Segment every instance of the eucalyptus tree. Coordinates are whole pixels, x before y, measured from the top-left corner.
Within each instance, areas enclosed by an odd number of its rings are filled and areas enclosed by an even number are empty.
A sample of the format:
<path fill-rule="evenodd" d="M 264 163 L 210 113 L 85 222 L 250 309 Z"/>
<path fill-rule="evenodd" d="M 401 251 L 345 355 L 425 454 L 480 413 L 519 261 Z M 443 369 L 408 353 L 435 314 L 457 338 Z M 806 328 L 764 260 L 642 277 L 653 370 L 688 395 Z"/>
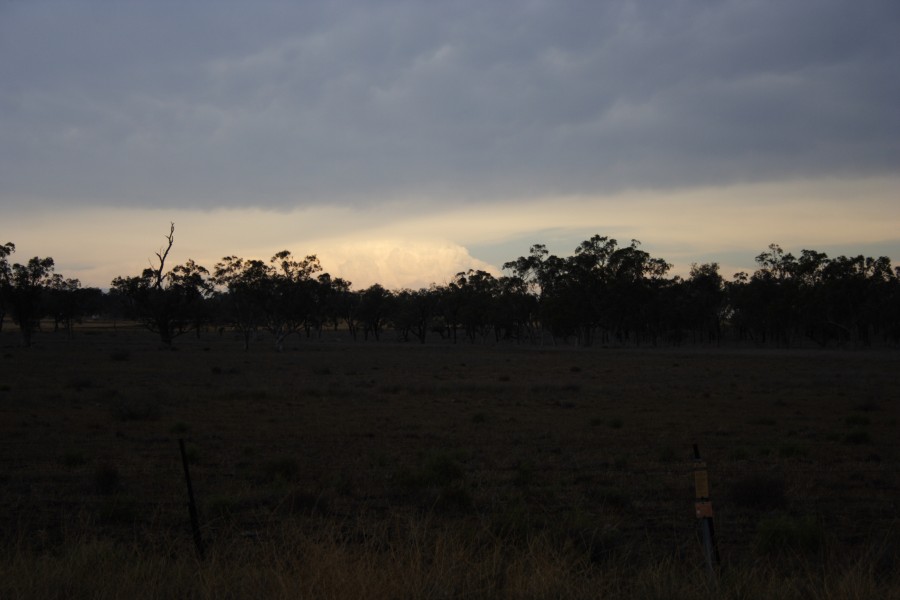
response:
<path fill-rule="evenodd" d="M 529 291 L 529 284 L 518 275 L 498 277 L 496 285 L 497 293 L 495 308 L 495 325 L 497 338 L 510 338 L 520 342 L 526 340 L 535 341 L 538 337 L 539 332 L 538 301 L 537 297 Z"/>
<path fill-rule="evenodd" d="M 839 329 L 841 341 L 870 345 L 872 334 L 882 329 L 883 314 L 888 314 L 890 307 L 883 302 L 882 298 L 889 297 L 891 290 L 896 283 L 890 260 L 886 257 L 875 258 L 859 255 L 854 257 L 839 256 L 827 262 L 823 269 L 823 295 L 828 299 L 827 310 L 827 319 Z"/>
<path fill-rule="evenodd" d="M 458 319 L 468 339 L 473 342 L 479 340 L 484 341 L 493 330 L 496 320 L 498 286 L 496 278 L 485 270 L 470 270 L 458 273 L 448 285 L 451 295 L 457 296 L 459 305 Z"/>
<path fill-rule="evenodd" d="M 515 277 L 522 281 L 526 292 L 539 296 L 548 285 L 548 271 L 546 263 L 549 252 L 544 244 L 535 244 L 530 247 L 529 255 L 520 257 L 515 260 L 504 263 L 501 269 L 511 271 Z"/>
<path fill-rule="evenodd" d="M 0 332 L 2 332 L 3 325 L 10 301 L 10 291 L 12 270 L 8 260 L 9 256 L 15 252 L 15 246 L 12 242 L 8 242 L 0 246 Z"/>
<path fill-rule="evenodd" d="M 339 277 L 332 280 L 332 291 L 331 304 L 333 308 L 336 322 L 341 320 L 345 323 L 350 334 L 356 341 L 359 330 L 359 309 L 361 302 L 361 294 L 351 290 L 352 283 Z"/>
<path fill-rule="evenodd" d="M 689 278 L 681 284 L 683 291 L 683 299 L 679 305 L 682 312 L 680 323 L 672 323 L 676 327 L 682 326 L 691 330 L 696 338 L 699 333 L 701 341 L 718 343 L 722 340 L 723 325 L 727 312 L 727 301 L 725 289 L 725 282 L 719 271 L 718 262 L 691 265 Z"/>
<path fill-rule="evenodd" d="M 577 245 L 572 256 L 561 258 L 550 254 L 544 245 L 532 245 L 529 255 L 504 264 L 520 281 L 525 293 L 537 297 L 541 326 L 549 331 L 554 339 L 576 337 L 579 344 L 587 346 L 593 344 L 598 333 L 606 342 L 611 334 L 624 343 L 633 332 L 639 336 L 658 336 L 662 328 L 662 312 L 657 295 L 658 290 L 673 284 L 665 277 L 671 267 L 664 259 L 654 257 L 639 248 L 640 242 L 632 240 L 629 246 L 620 247 L 615 239 L 605 236 L 595 235 Z"/>
<path fill-rule="evenodd" d="M 270 261 L 274 267 L 271 277 L 270 296 L 265 307 L 266 327 L 274 336 L 277 350 L 282 351 L 284 340 L 290 335 L 298 332 L 309 325 L 315 317 L 319 283 L 313 276 L 323 270 L 316 255 L 309 255 L 302 259 L 295 259 L 289 251 L 285 250 L 273 256 Z"/>
<path fill-rule="evenodd" d="M 455 344 L 458 340 L 458 331 L 460 324 L 460 318 L 459 316 L 462 305 L 460 296 L 450 284 L 437 286 L 432 290 L 437 300 L 436 306 L 435 325 L 434 329 L 443 339 L 446 335 L 447 339 Z"/>
<path fill-rule="evenodd" d="M 770 342 L 783 346 L 789 345 L 799 327 L 799 282 L 795 277 L 797 262 L 793 255 L 784 251 L 778 244 L 769 244 L 768 250 L 754 258 L 759 267 L 750 277 L 745 273 L 736 274 L 734 279 L 728 286 L 728 295 L 734 324 L 742 337 L 748 337 L 753 341 L 763 344 Z"/>
<path fill-rule="evenodd" d="M 813 250 L 803 249 L 793 268 L 793 276 L 796 282 L 797 290 L 798 320 L 797 325 L 802 335 L 818 344 L 823 346 L 836 339 L 837 330 L 830 321 L 828 305 L 830 301 L 825 288 L 825 269 L 830 261 L 827 254 Z"/>
<path fill-rule="evenodd" d="M 26 347 L 31 345 L 33 332 L 39 328 L 40 320 L 44 313 L 43 295 L 52 278 L 54 267 L 54 260 L 49 257 L 44 258 L 33 257 L 25 264 L 14 263 L 9 270 L 7 289 L 10 306 L 10 311 L 14 322 L 18 325 L 22 335 L 23 343 Z"/>
<path fill-rule="evenodd" d="M 541 328 L 549 332 L 554 341 L 581 335 L 588 311 L 590 292 L 580 284 L 591 271 L 587 255 L 577 260 L 570 258 L 565 259 L 551 254 L 543 244 L 536 244 L 531 246 L 529 254 L 504 264 L 503 268 L 512 271 L 513 275 L 523 281 L 528 292 L 536 297 L 538 301 L 537 311 Z"/>
<path fill-rule="evenodd" d="M 47 311 L 54 321 L 54 331 L 58 331 L 61 325 L 68 338 L 72 336 L 72 326 L 75 321 L 79 320 L 85 308 L 85 297 L 82 293 L 81 282 L 77 279 L 67 279 L 59 274 L 53 274 L 45 288 Z"/>
<path fill-rule="evenodd" d="M 639 248 L 641 242 L 632 239 L 629 246 L 615 248 L 615 240 L 610 240 L 614 249 L 607 259 L 603 271 L 605 300 L 601 304 L 606 327 L 614 333 L 619 341 L 627 340 L 633 335 L 636 343 L 640 343 L 642 337 L 649 335 L 655 341 L 658 336 L 660 320 L 657 300 L 661 288 L 669 284 L 665 277 L 671 267 L 665 260 L 653 257 Z"/>
<path fill-rule="evenodd" d="M 171 346 L 173 339 L 198 327 L 201 320 L 199 316 L 204 309 L 205 300 L 212 294 L 213 289 L 208 270 L 190 260 L 186 263 L 167 271 L 166 262 L 174 243 L 174 224 L 172 222 L 165 247 L 156 253 L 157 261 L 143 271 L 140 276 L 126 277 L 116 277 L 111 284 L 112 290 L 123 300 L 128 314 L 148 329 L 158 334 L 162 343 L 167 346 Z"/>
<path fill-rule="evenodd" d="M 552 305 L 557 303 L 557 298 L 563 279 L 563 261 L 555 256 L 550 256 L 546 246 L 542 244 L 535 244 L 530 247 L 528 256 L 521 256 L 515 260 L 503 264 L 502 268 L 511 272 L 510 281 L 520 282 L 519 292 L 529 299 L 531 314 L 528 320 L 531 333 L 543 341 L 542 329 L 548 329 L 553 333 L 558 329 L 555 325 L 560 311 L 552 309 Z"/>
<path fill-rule="evenodd" d="M 363 329 L 364 339 L 368 341 L 369 333 L 373 335 L 376 341 L 380 339 L 381 332 L 392 308 L 393 293 L 376 283 L 359 293 L 358 320 Z"/>
<path fill-rule="evenodd" d="M 351 282 L 339 277 L 334 278 L 328 273 L 322 273 L 316 278 L 317 284 L 313 291 L 314 298 L 313 305 L 313 311 L 308 322 L 307 335 L 309 335 L 310 326 L 315 328 L 321 336 L 321 329 L 326 325 L 331 326 L 334 331 L 338 330 L 342 320 L 344 320 L 341 301 L 343 293 L 351 288 Z"/>
<path fill-rule="evenodd" d="M 434 328 L 434 319 L 437 313 L 439 298 L 439 293 L 436 287 L 422 288 L 418 290 L 403 289 L 394 294 L 393 306 L 391 321 L 401 341 L 408 341 L 410 333 L 424 345 L 428 332 Z"/>
<path fill-rule="evenodd" d="M 260 260 L 247 260 L 234 256 L 227 256 L 215 265 L 212 279 L 215 284 L 226 288 L 222 298 L 225 320 L 241 334 L 245 351 L 249 349 L 251 339 L 266 321 L 266 306 L 271 289 L 272 276 L 274 271 L 273 267 Z"/>

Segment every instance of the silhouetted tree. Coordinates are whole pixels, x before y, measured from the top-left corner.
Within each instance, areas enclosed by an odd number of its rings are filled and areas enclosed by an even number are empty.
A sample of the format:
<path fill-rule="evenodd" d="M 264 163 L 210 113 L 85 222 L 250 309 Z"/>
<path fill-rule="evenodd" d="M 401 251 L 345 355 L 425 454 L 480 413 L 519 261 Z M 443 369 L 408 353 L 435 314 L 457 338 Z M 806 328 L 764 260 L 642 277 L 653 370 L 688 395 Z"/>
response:
<path fill-rule="evenodd" d="M 59 274 L 54 274 L 50 279 L 45 288 L 45 300 L 47 312 L 54 320 L 54 332 L 58 331 L 61 324 L 67 336 L 71 339 L 73 322 L 80 319 L 83 313 L 83 303 L 84 297 L 81 293 L 81 282 L 77 279 L 65 279 Z"/>
<path fill-rule="evenodd" d="M 356 340 L 358 335 L 359 307 L 361 300 L 361 294 L 351 291 L 351 282 L 336 277 L 332 282 L 332 288 L 333 292 L 332 301 L 334 308 L 336 318 L 344 321 L 353 339 Z"/>
<path fill-rule="evenodd" d="M 213 282 L 227 289 L 222 299 L 225 319 L 241 334 L 245 350 L 249 349 L 250 340 L 265 322 L 265 311 L 272 285 L 273 268 L 260 260 L 246 260 L 233 256 L 228 256 L 214 266 Z"/>
<path fill-rule="evenodd" d="M 11 283 L 12 272 L 8 257 L 15 252 L 15 246 L 12 242 L 8 242 L 0 246 L 0 332 L 2 332 L 3 325 L 11 300 L 10 296 L 12 281 Z"/>
<path fill-rule="evenodd" d="M 165 271 L 165 264 L 174 242 L 174 222 L 166 238 L 167 246 L 156 253 L 158 263 L 144 270 L 139 277 L 117 277 L 112 282 L 112 287 L 125 302 L 128 313 L 147 328 L 159 335 L 162 343 L 167 346 L 171 346 L 173 339 L 197 327 L 201 320 L 199 316 L 205 300 L 212 292 L 212 284 L 208 278 L 208 270 L 190 261 L 169 271 Z"/>
<path fill-rule="evenodd" d="M 363 327 L 364 339 L 368 340 L 370 332 L 378 341 L 386 318 L 391 308 L 390 304 L 393 298 L 392 293 L 384 288 L 379 284 L 374 284 L 361 293 L 358 310 L 359 321 Z"/>
<path fill-rule="evenodd" d="M 490 333 L 495 321 L 495 299 L 497 291 L 497 281 L 491 274 L 481 270 L 470 270 L 458 273 L 449 284 L 448 288 L 451 296 L 455 296 L 459 307 L 457 315 L 459 323 L 469 340 L 473 342 L 477 340 L 484 341 Z"/>
<path fill-rule="evenodd" d="M 529 286 L 526 281 L 517 275 L 500 277 L 496 282 L 497 297 L 495 301 L 495 324 L 497 338 L 514 339 L 518 342 L 525 340 L 535 341 L 539 330 L 538 309 L 538 300 L 536 296 L 529 292 Z"/>
<path fill-rule="evenodd" d="M 349 292 L 352 283 L 340 277 L 333 277 L 328 273 L 323 273 L 317 277 L 318 285 L 316 296 L 316 318 L 322 327 L 329 325 L 334 331 L 338 331 L 344 319 L 341 303 L 341 297 L 344 292 Z"/>
<path fill-rule="evenodd" d="M 726 303 L 725 282 L 719 272 L 719 264 L 714 262 L 699 265 L 695 263 L 691 265 L 689 279 L 683 283 L 684 297 L 681 304 L 683 322 L 677 324 L 673 323 L 673 327 L 685 327 L 700 335 L 702 340 L 708 342 L 713 341 L 720 343 L 722 336 L 722 323 L 726 316 Z"/>
<path fill-rule="evenodd" d="M 433 320 L 438 308 L 438 293 L 434 287 L 430 289 L 423 288 L 418 290 L 403 289 L 394 294 L 391 321 L 401 340 L 408 341 L 410 332 L 424 345 L 428 333 L 434 326 Z"/>
<path fill-rule="evenodd" d="M 8 293 L 13 321 L 19 326 L 25 347 L 30 346 L 34 330 L 39 327 L 40 320 L 44 313 L 43 298 L 45 287 L 50 283 L 54 268 L 54 260 L 49 257 L 44 258 L 34 257 L 24 265 L 16 263 L 12 265 L 9 276 Z"/>
<path fill-rule="evenodd" d="M 286 337 L 299 331 L 310 323 L 315 316 L 319 282 L 312 278 L 314 274 L 323 270 L 316 255 L 310 255 L 300 260 L 294 259 L 290 252 L 286 250 L 278 253 L 270 260 L 276 267 L 271 277 L 270 297 L 266 307 L 266 327 L 275 337 L 276 348 L 281 351 Z"/>
<path fill-rule="evenodd" d="M 840 256 L 828 261 L 822 271 L 823 294 L 827 299 L 826 314 L 827 322 L 839 329 L 841 341 L 869 345 L 871 341 L 871 333 L 879 329 L 879 315 L 882 311 L 881 296 L 885 296 L 890 289 L 894 274 L 891 269 L 890 260 L 885 257 L 873 258 L 860 255 L 852 258 Z"/>

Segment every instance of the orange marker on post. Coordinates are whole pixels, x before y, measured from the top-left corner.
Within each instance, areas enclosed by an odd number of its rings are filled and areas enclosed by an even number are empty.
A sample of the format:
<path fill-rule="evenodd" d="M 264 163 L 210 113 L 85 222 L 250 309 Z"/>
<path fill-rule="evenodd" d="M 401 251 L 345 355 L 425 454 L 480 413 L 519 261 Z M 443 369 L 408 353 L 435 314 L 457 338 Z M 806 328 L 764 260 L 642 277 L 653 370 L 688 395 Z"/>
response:
<path fill-rule="evenodd" d="M 704 547 L 704 552 L 709 570 L 713 576 L 720 561 L 719 553 L 715 539 L 712 504 L 710 500 L 708 470 L 705 462 L 700 457 L 698 446 L 693 444 L 694 456 L 695 506 L 695 512 L 700 524 Z"/>

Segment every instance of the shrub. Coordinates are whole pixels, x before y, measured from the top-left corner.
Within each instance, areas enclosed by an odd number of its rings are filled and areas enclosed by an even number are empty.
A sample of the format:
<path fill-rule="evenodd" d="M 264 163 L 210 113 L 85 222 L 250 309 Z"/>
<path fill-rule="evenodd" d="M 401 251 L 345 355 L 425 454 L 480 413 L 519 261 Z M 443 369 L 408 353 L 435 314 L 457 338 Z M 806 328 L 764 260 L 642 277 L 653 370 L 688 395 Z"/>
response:
<path fill-rule="evenodd" d="M 872 442 L 871 434 L 864 430 L 856 430 L 848 433 L 844 438 L 844 442 L 848 444 L 857 445 L 868 444 Z"/>
<path fill-rule="evenodd" d="M 597 504 L 602 507 L 618 511 L 624 511 L 630 508 L 632 504 L 632 499 L 630 494 L 620 488 L 614 487 L 606 487 L 602 486 L 590 490 L 587 495 L 592 502 Z"/>
<path fill-rule="evenodd" d="M 785 482 L 783 477 L 774 474 L 750 473 L 732 482 L 728 489 L 727 496 L 732 503 L 738 506 L 751 509 L 764 510 L 783 508 L 787 503 L 785 491 Z"/>
<path fill-rule="evenodd" d="M 285 514 L 309 514 L 317 512 L 325 515 L 328 511 L 328 500 L 321 494 L 315 494 L 299 489 L 291 489 L 279 503 L 277 507 L 278 511 Z"/>
<path fill-rule="evenodd" d="M 456 485 L 442 488 L 433 505 L 434 510 L 447 513 L 465 513 L 470 512 L 473 508 L 474 502 L 470 494 L 466 488 Z"/>
<path fill-rule="evenodd" d="M 677 457 L 677 451 L 671 446 L 667 445 L 660 448 L 658 454 L 658 460 L 665 463 L 674 461 Z"/>
<path fill-rule="evenodd" d="M 198 450 L 193 446 L 187 446 L 185 450 L 185 457 L 189 465 L 193 465 L 199 463 L 200 456 Z"/>
<path fill-rule="evenodd" d="M 161 413 L 160 405 L 157 402 L 132 400 L 119 403 L 113 410 L 114 416 L 121 421 L 154 421 L 159 420 Z"/>
<path fill-rule="evenodd" d="M 756 550 L 763 555 L 804 554 L 812 554 L 820 552 L 824 546 L 825 538 L 823 529 L 813 516 L 796 517 L 785 515 L 778 515 L 764 518 L 757 525 L 756 540 Z"/>
<path fill-rule="evenodd" d="M 93 478 L 93 483 L 95 491 L 101 494 L 110 494 L 116 491 L 120 488 L 120 478 L 118 469 L 114 465 L 107 463 L 102 463 L 97 466 Z"/>
<path fill-rule="evenodd" d="M 92 379 L 85 377 L 77 377 L 68 381 L 64 386 L 66 389 L 70 389 L 79 392 L 86 389 L 89 389 L 95 386 L 95 384 Z"/>
<path fill-rule="evenodd" d="M 269 482 L 280 481 L 290 482 L 296 480 L 300 472 L 300 468 L 298 462 L 293 457 L 284 457 L 267 462 L 262 468 L 261 472 L 264 480 Z"/>
<path fill-rule="evenodd" d="M 62 465 L 66 467 L 72 468 L 84 465 L 87 461 L 83 453 L 75 451 L 71 451 L 64 454 L 59 460 Z"/>
<path fill-rule="evenodd" d="M 778 453 L 781 458 L 798 458 L 806 455 L 806 450 L 802 447 L 793 443 L 787 443 L 780 446 Z"/>
<path fill-rule="evenodd" d="M 124 362 L 128 361 L 130 357 L 130 353 L 125 350 L 116 350 L 110 354 L 110 359 L 114 362 Z"/>
<path fill-rule="evenodd" d="M 732 460 L 747 460 L 749 457 L 749 453 L 745 448 L 741 447 L 736 447 L 731 449 L 727 457 Z"/>
<path fill-rule="evenodd" d="M 516 466 L 515 474 L 513 478 L 513 484 L 519 487 L 526 487 L 534 482 L 535 469 L 534 464 L 529 461 L 522 462 L 519 462 Z"/>
<path fill-rule="evenodd" d="M 126 496 L 117 495 L 106 498 L 97 506 L 97 516 L 100 522 L 109 525 L 129 525 L 135 523 L 141 516 L 138 503 L 134 498 Z"/>
<path fill-rule="evenodd" d="M 464 474 L 463 468 L 453 457 L 448 454 L 442 453 L 436 453 L 427 457 L 418 478 L 421 484 L 428 485 L 445 486 L 462 479 Z"/>
<path fill-rule="evenodd" d="M 200 510 L 201 516 L 205 520 L 214 521 L 231 522 L 236 514 L 243 508 L 241 501 L 238 497 L 222 495 L 214 495 L 204 499 L 202 509 Z"/>

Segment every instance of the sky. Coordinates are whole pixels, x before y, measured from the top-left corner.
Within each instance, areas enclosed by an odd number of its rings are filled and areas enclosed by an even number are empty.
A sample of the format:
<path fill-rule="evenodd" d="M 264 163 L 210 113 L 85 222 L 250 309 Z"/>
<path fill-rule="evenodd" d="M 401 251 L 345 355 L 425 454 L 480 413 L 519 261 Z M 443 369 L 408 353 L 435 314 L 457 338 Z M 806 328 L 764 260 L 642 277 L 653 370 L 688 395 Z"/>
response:
<path fill-rule="evenodd" d="M 193 259 L 209 268 L 226 255 L 266 259 L 281 250 L 318 255 L 326 272 L 349 279 L 357 289 L 378 282 L 392 289 L 442 284 L 469 267 L 501 274 L 501 267 L 540 242 L 562 257 L 594 234 L 642 242 L 642 248 L 673 263 L 673 273 L 686 274 L 693 262 L 720 262 L 724 276 L 754 268 L 754 257 L 774 242 L 795 253 L 805 248 L 838 254 L 900 257 L 900 7 L 896 0 L 465 0 L 422 2 L 399 0 L 270 1 L 198 0 L 0 0 L 0 242 L 16 243 L 15 261 L 52 255 L 58 273 L 104 288 L 114 276 L 140 274 L 176 223 L 172 263 Z"/>

